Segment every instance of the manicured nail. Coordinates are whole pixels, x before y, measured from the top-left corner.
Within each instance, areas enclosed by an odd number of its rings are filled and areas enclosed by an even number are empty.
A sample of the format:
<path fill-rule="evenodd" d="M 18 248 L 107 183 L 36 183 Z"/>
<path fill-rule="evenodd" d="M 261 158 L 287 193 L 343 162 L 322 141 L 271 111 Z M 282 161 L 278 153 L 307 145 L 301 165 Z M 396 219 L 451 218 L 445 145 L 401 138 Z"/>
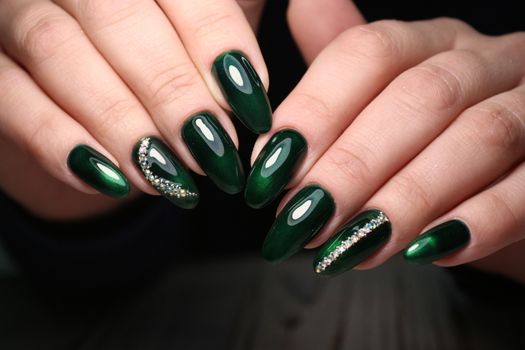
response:
<path fill-rule="evenodd" d="M 184 124 L 182 130 L 182 137 L 188 148 L 197 162 L 212 181 L 221 189 L 225 192 L 231 194 L 235 194 L 241 192 L 245 183 L 244 171 L 236 148 L 232 140 L 214 116 L 207 112 L 203 112 L 190 117 Z"/>
<path fill-rule="evenodd" d="M 253 132 L 259 134 L 266 132 L 271 128 L 272 116 L 271 107 L 264 87 L 258 75 L 246 57 L 239 51 L 232 50 L 223 53 L 216 58 L 212 66 L 212 73 L 218 82 L 222 92 L 234 113 L 245 126 Z"/>
<path fill-rule="evenodd" d="M 288 183 L 306 153 L 307 147 L 307 143 L 303 136 L 296 131 L 289 129 L 285 129 L 274 134 L 262 150 L 256 160 L 248 177 L 247 184 L 245 191 L 245 198 L 246 202 L 250 207 L 257 208 L 261 208 L 267 205 L 278 196 Z"/>
<path fill-rule="evenodd" d="M 74 147 L 69 154 L 67 160 L 68 166 L 75 175 L 92 187 L 102 193 L 112 197 L 124 197 L 129 193 L 130 187 L 127 179 L 117 166 L 106 157 L 91 147 L 86 145 L 81 144 Z"/>
<path fill-rule="evenodd" d="M 133 159 L 138 168 L 142 171 L 147 181 L 162 195 L 178 206 L 185 209 L 189 209 L 193 208 L 197 205 L 199 198 L 198 190 L 190 175 L 166 144 L 156 137 L 143 137 L 135 146 L 133 150 Z"/>
<path fill-rule="evenodd" d="M 293 255 L 299 251 L 317 234 L 332 215 L 335 208 L 335 204 L 331 195 L 325 190 L 317 185 L 311 185 L 302 189 L 290 200 L 279 214 L 269 232 L 264 242 L 262 249 L 262 254 L 265 259 L 271 262 L 277 263 L 282 261 Z"/>
<path fill-rule="evenodd" d="M 466 245 L 470 239 L 470 233 L 468 228 L 462 221 L 456 220 L 452 220 L 443 223 L 435 227 L 420 235 L 418 238 L 411 242 L 404 252 L 404 257 L 407 261 L 422 264 L 430 263 L 451 254 Z"/>
<path fill-rule="evenodd" d="M 391 225 L 386 215 L 382 212 L 378 210 L 373 209 L 361 213 L 352 219 L 327 242 L 321 249 L 314 261 L 314 269 L 317 274 L 328 276 L 334 276 L 350 269 L 354 267 L 366 259 L 380 248 L 388 239 L 391 233 Z"/>

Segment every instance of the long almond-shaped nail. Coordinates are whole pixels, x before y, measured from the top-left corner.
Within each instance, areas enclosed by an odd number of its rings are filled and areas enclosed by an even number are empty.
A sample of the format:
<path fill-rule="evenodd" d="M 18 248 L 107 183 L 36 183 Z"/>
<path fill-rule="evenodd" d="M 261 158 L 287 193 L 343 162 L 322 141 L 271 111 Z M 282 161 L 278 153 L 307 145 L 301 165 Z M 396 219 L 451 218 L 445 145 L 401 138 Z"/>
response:
<path fill-rule="evenodd" d="M 247 204 L 254 208 L 261 208 L 268 204 L 280 194 L 292 177 L 296 169 L 300 164 L 306 153 L 307 149 L 307 144 L 305 138 L 295 130 L 285 129 L 274 134 L 266 144 L 257 158 L 248 177 L 245 192 L 245 199 Z"/>
<path fill-rule="evenodd" d="M 335 209 L 335 204 L 331 195 L 325 190 L 317 185 L 309 185 L 298 192 L 285 206 L 279 214 L 269 232 L 264 242 L 262 249 L 262 254 L 265 259 L 271 262 L 277 263 L 282 261 L 293 255 L 299 251 L 317 234 L 332 215 Z"/>
<path fill-rule="evenodd" d="M 198 190 L 191 176 L 167 145 L 158 138 L 152 136 L 142 138 L 135 146 L 133 152 L 133 158 L 136 165 L 142 172 L 147 181 L 162 195 L 181 208 L 188 209 L 194 208 L 198 204 L 199 198 Z"/>
<path fill-rule="evenodd" d="M 470 232 L 467 226 L 461 220 L 452 220 L 443 223 L 433 228 L 422 234 L 408 245 L 404 252 L 404 257 L 406 261 L 415 263 L 424 264 L 433 262 L 453 253 L 466 245 L 470 240 Z"/>
<path fill-rule="evenodd" d="M 389 220 L 385 214 L 378 210 L 373 209 L 361 213 L 352 219 L 339 230 L 320 250 L 314 261 L 314 269 L 317 274 L 329 276 L 337 275 L 354 267 L 366 259 L 380 248 L 388 239 L 391 233 L 391 225 Z"/>
<path fill-rule="evenodd" d="M 223 53 L 216 58 L 212 66 L 212 73 L 215 77 L 220 87 L 222 92 L 233 111 L 240 121 L 250 130 L 255 133 L 260 134 L 270 130 L 272 122 L 272 116 L 271 107 L 264 87 L 258 75 L 244 54 L 239 51 L 232 50 Z"/>
<path fill-rule="evenodd" d="M 242 192 L 245 182 L 244 172 L 238 152 L 233 142 L 226 132 L 215 117 L 209 113 L 205 112 L 201 112 L 189 118 L 184 124 L 182 130 L 182 137 L 188 148 L 197 162 L 212 181 L 221 189 L 225 192 L 231 194 Z"/>
<path fill-rule="evenodd" d="M 68 156 L 67 162 L 69 167 L 73 173 L 86 183 L 100 192 L 112 197 L 124 197 L 129 193 L 130 187 L 127 179 L 117 166 L 106 157 L 91 147 L 86 145 L 77 145 L 71 151 Z"/>

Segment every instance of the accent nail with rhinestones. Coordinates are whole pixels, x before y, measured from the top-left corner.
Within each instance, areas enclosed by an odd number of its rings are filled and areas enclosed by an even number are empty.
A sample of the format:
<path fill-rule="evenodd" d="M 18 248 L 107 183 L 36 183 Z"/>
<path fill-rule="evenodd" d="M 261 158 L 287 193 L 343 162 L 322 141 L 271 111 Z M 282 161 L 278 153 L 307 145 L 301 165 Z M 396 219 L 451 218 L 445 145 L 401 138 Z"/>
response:
<path fill-rule="evenodd" d="M 376 251 L 387 241 L 390 236 L 391 230 L 391 225 L 387 216 L 381 211 L 373 209 L 363 212 L 351 220 L 338 231 L 331 240 L 326 243 L 321 249 L 314 262 L 314 269 L 317 274 L 331 276 L 339 274 L 354 267 L 363 261 Z"/>
<path fill-rule="evenodd" d="M 197 205 L 199 198 L 198 190 L 190 175 L 170 149 L 159 139 L 155 137 L 143 137 L 135 146 L 133 152 L 133 158 L 137 166 L 142 172 L 147 181 L 162 195 L 181 208 L 189 209 L 193 208 Z"/>

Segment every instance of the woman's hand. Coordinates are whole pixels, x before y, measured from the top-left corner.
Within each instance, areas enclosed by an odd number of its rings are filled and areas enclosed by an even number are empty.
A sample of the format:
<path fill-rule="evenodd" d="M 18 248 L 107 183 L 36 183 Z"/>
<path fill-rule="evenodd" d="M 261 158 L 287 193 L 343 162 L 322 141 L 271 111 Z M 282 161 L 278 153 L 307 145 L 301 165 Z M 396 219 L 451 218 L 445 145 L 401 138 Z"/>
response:
<path fill-rule="evenodd" d="M 198 203 L 198 192 L 189 174 L 180 161 L 199 174 L 207 174 L 220 188 L 229 193 L 240 192 L 245 182 L 236 148 L 237 140 L 234 128 L 225 110 L 232 110 L 254 132 L 265 132 L 271 127 L 271 112 L 266 96 L 268 75 L 250 23 L 256 25 L 264 1 L 204 0 L 151 1 L 147 0 L 107 1 L 103 0 L 0 0 L 0 141 L 8 154 L 0 172 L 0 185 L 4 191 L 39 215 L 57 217 L 84 215 L 83 204 L 70 212 L 54 202 L 58 193 L 67 192 L 66 201 L 83 201 L 85 197 L 69 190 L 68 186 L 85 193 L 101 192 L 114 197 L 126 197 L 132 184 L 144 192 L 154 194 L 159 192 L 181 207 L 192 208 Z M 95 206 L 105 207 L 106 199 L 89 200 Z M 239 5 L 243 5 L 251 16 L 248 21 Z"/>
<path fill-rule="evenodd" d="M 265 206 L 287 185 L 291 189 L 282 202 L 278 216 L 264 243 L 263 254 L 269 261 L 280 262 L 306 246 L 313 248 L 325 243 L 314 262 L 316 272 L 323 275 L 334 275 L 356 266 L 363 268 L 375 267 L 404 248 L 405 259 L 416 262 L 432 262 L 447 266 L 461 264 L 480 259 L 523 239 L 525 234 L 525 63 L 525 33 L 516 33 L 498 37 L 484 36 L 458 20 L 444 18 L 417 22 L 382 21 L 354 26 L 361 19 L 355 12 L 346 19 L 347 29 L 337 36 L 315 59 L 303 79 L 276 111 L 272 132 L 259 138 L 254 150 L 254 167 L 247 181 L 246 200 L 253 207 Z M 292 25 L 301 20 L 291 16 L 292 30 L 297 37 L 302 32 Z M 317 55 L 315 45 L 305 52 L 307 59 Z"/>

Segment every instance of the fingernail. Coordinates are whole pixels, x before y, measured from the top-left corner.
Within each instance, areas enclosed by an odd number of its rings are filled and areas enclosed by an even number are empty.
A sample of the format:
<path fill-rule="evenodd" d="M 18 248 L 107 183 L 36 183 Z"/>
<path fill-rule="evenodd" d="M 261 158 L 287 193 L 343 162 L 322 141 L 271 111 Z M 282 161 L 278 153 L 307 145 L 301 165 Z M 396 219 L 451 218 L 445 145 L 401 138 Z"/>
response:
<path fill-rule="evenodd" d="M 328 276 L 334 276 L 350 269 L 354 267 L 366 259 L 380 248 L 388 239 L 391 233 L 391 225 L 389 220 L 384 213 L 376 209 L 372 209 L 361 213 L 352 219 L 339 230 L 321 249 L 314 261 L 314 269 L 317 274 Z"/>
<path fill-rule="evenodd" d="M 106 157 L 91 147 L 86 145 L 81 144 L 74 147 L 69 154 L 67 160 L 68 166 L 74 174 L 86 183 L 100 192 L 112 197 L 124 197 L 129 193 L 130 187 L 127 179 L 117 166 Z"/>
<path fill-rule="evenodd" d="M 203 112 L 190 117 L 184 124 L 182 130 L 182 137 L 188 148 L 197 162 L 212 181 L 221 189 L 225 192 L 231 194 L 235 194 L 241 192 L 245 183 L 245 179 L 244 172 L 238 152 L 233 142 L 216 118 L 208 112 Z"/>
<path fill-rule="evenodd" d="M 262 208 L 268 204 L 277 197 L 289 182 L 299 164 L 304 157 L 307 149 L 307 143 L 303 136 L 296 131 L 289 129 L 285 129 L 274 134 L 265 146 L 257 158 L 248 177 L 245 192 L 245 198 L 246 202 L 250 207 L 257 208 Z"/>
<path fill-rule="evenodd" d="M 258 75 L 249 61 L 241 52 L 233 50 L 222 53 L 216 58 L 212 66 L 212 73 L 218 82 L 222 92 L 234 113 L 245 126 L 254 133 L 260 134 L 266 132 L 271 129 L 272 117 L 271 107 L 264 87 Z"/>
<path fill-rule="evenodd" d="M 143 137 L 135 146 L 133 150 L 133 160 L 137 166 L 142 172 L 147 181 L 162 195 L 178 206 L 185 209 L 193 209 L 198 203 L 199 197 L 198 190 L 190 175 L 166 144 L 156 137 Z"/>
<path fill-rule="evenodd" d="M 411 242 L 404 252 L 404 258 L 410 262 L 424 264 L 438 260 L 454 252 L 468 244 L 470 237 L 470 233 L 468 227 L 461 220 L 452 220 L 443 223 L 435 227 L 420 235 L 418 238 Z"/>
<path fill-rule="evenodd" d="M 318 233 L 334 212 L 335 204 L 331 195 L 325 190 L 317 185 L 309 185 L 297 193 L 286 205 L 277 217 L 264 242 L 262 249 L 262 254 L 265 259 L 271 262 L 277 263 L 282 261 L 293 255 L 299 251 Z"/>

